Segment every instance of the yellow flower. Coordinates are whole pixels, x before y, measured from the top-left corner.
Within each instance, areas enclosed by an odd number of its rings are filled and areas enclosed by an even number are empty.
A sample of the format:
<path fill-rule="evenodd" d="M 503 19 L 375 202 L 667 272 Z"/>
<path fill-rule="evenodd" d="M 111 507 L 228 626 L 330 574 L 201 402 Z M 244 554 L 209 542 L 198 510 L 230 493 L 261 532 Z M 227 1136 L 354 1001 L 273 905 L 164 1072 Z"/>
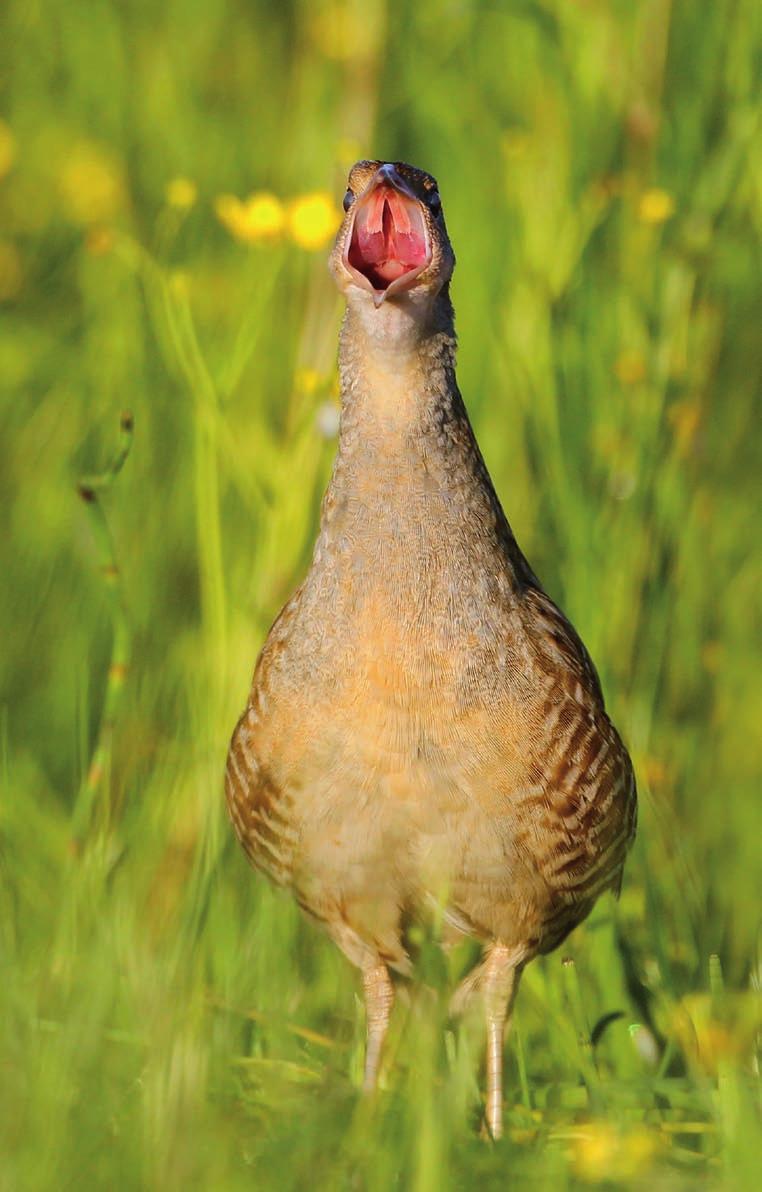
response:
<path fill-rule="evenodd" d="M 673 1032 L 688 1058 L 707 1074 L 715 1077 L 725 1064 L 739 1062 L 759 1030 L 759 1013 L 756 1005 L 745 999 L 739 999 L 724 1006 L 721 1021 L 710 994 L 687 994 L 673 1012 Z"/>
<path fill-rule="evenodd" d="M 169 279 L 169 289 L 173 296 L 180 302 L 187 301 L 190 293 L 190 275 L 184 270 L 178 269 L 171 272 Z"/>
<path fill-rule="evenodd" d="M 303 367 L 296 370 L 295 377 L 295 386 L 298 391 L 308 396 L 314 393 L 317 389 L 321 381 L 321 377 L 318 371 L 312 368 Z"/>
<path fill-rule="evenodd" d="M 232 195 L 220 195 L 215 201 L 215 211 L 218 219 L 236 239 L 246 243 L 251 243 L 278 237 L 284 227 L 285 215 L 282 203 L 276 196 L 268 192 L 255 192 L 243 201 Z"/>
<path fill-rule="evenodd" d="M 321 4 L 314 5 L 310 23 L 310 32 L 319 50 L 328 58 L 339 61 L 361 61 L 370 57 L 377 52 L 383 41 L 385 30 L 385 19 L 383 6 L 348 3 L 344 0 L 323 0 Z"/>
<path fill-rule="evenodd" d="M 611 1166 L 617 1149 L 617 1136 L 614 1127 L 602 1124 L 592 1124 L 575 1139 L 572 1153 L 576 1172 L 581 1178 L 591 1181 L 596 1181 L 607 1177 L 611 1170 Z"/>
<path fill-rule="evenodd" d="M 717 640 L 711 640 L 704 645 L 701 652 L 701 656 L 702 662 L 706 670 L 713 674 L 718 673 L 722 664 L 724 657 L 724 652 L 723 647 Z"/>
<path fill-rule="evenodd" d="M 4 177 L 11 169 L 15 159 L 16 153 L 16 143 L 12 131 L 6 122 L 0 119 L 0 178 Z"/>
<path fill-rule="evenodd" d="M 124 189 L 121 168 L 109 152 L 94 143 L 83 141 L 73 146 L 59 176 L 59 187 L 62 199 L 68 215 L 76 222 L 83 224 L 106 222 L 114 216 L 123 203 Z"/>
<path fill-rule="evenodd" d="M 699 400 L 695 398 L 686 398 L 675 403 L 668 411 L 668 419 L 674 430 L 677 449 L 679 454 L 684 457 L 690 452 L 700 427 L 702 411 Z"/>
<path fill-rule="evenodd" d="M 647 754 L 642 760 L 642 765 L 644 776 L 649 787 L 653 790 L 657 790 L 663 788 L 670 783 L 671 777 L 671 773 L 669 765 L 663 759 L 651 754 Z"/>
<path fill-rule="evenodd" d="M 291 238 L 300 246 L 308 250 L 320 249 L 333 237 L 342 217 L 331 196 L 325 192 L 315 192 L 292 200 L 288 207 L 288 227 Z"/>
<path fill-rule="evenodd" d="M 600 1122 L 591 1122 L 581 1131 L 574 1141 L 572 1156 L 575 1172 L 581 1179 L 588 1182 L 629 1181 L 644 1174 L 649 1167 L 660 1142 L 659 1138 L 652 1132 L 643 1127 L 637 1127 L 625 1132 L 608 1123 Z"/>
<path fill-rule="evenodd" d="M 86 251 L 93 256 L 103 256 L 109 253 L 112 249 L 114 245 L 114 236 L 113 232 L 109 227 L 101 225 L 95 225 L 88 232 L 85 241 Z"/>
<path fill-rule="evenodd" d="M 617 378 L 622 384 L 633 385 L 643 380 L 646 375 L 646 367 L 644 358 L 640 352 L 632 349 L 625 349 L 618 356 L 614 365 L 614 371 Z"/>
<path fill-rule="evenodd" d="M 641 195 L 638 206 L 638 217 L 643 223 L 655 225 L 663 223 L 674 214 L 676 205 L 673 197 L 665 190 L 658 188 L 652 188 L 647 190 Z"/>
<path fill-rule="evenodd" d="M 20 255 L 15 245 L 9 241 L 0 241 L 0 302 L 11 300 L 16 297 L 21 288 L 23 280 L 23 269 Z"/>
<path fill-rule="evenodd" d="M 165 189 L 165 197 L 168 205 L 182 211 L 190 209 L 196 201 L 197 195 L 197 187 L 193 181 L 185 177 L 180 176 L 173 179 L 168 183 Z"/>

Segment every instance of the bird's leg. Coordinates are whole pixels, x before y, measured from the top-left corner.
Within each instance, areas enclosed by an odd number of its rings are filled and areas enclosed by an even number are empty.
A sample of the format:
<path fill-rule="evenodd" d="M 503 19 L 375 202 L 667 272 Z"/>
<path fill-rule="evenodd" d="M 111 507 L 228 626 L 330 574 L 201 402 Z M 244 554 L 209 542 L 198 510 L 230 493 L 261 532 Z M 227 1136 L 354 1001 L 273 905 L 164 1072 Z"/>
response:
<path fill-rule="evenodd" d="M 506 1025 L 510 1023 L 510 1014 L 520 974 L 515 952 L 498 943 L 491 948 L 482 968 L 481 988 L 483 993 L 487 1027 L 486 1087 L 486 1116 L 488 1129 L 493 1139 L 500 1139 L 503 1131 L 502 1115 L 503 1111 L 503 1050 Z"/>
<path fill-rule="evenodd" d="M 366 1009 L 366 1050 L 363 1088 L 365 1092 L 371 1092 L 376 1088 L 382 1047 L 389 1023 L 394 997 L 394 989 L 386 965 L 379 964 L 362 970 L 364 996 Z"/>

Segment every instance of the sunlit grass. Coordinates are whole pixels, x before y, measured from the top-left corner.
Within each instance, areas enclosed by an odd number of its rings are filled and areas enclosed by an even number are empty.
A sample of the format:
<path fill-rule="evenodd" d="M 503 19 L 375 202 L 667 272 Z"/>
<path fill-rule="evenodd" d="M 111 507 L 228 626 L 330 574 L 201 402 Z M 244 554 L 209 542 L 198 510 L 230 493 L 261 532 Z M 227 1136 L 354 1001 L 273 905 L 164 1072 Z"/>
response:
<path fill-rule="evenodd" d="M 209 0 L 195 9 L 70 3 L 60 10 L 9 1 L 0 16 L 5 71 L 0 86 L 0 484 L 5 531 L 0 537 L 0 676 L 0 1187 L 404 1188 L 636 1186 L 756 1188 L 759 1150 L 759 665 L 752 646 L 760 577 L 754 552 L 762 171 L 754 77 L 760 22 L 752 2 L 500 3 L 489 6 L 323 2 L 280 6 Z M 329 942 L 248 868 L 224 817 L 220 787 L 225 751 L 267 627 L 306 567 L 335 442 L 337 297 L 324 264 L 351 158 L 370 154 L 411 160 L 437 174 L 458 259 L 454 292 L 461 341 L 460 382 L 515 533 L 547 587 L 568 611 L 599 664 L 609 706 L 634 755 L 641 795 L 640 831 L 618 906 L 605 900 L 562 950 L 526 971 L 509 1046 L 506 1140 L 495 1148 L 480 1139 L 479 1025 L 447 1020 L 447 990 L 460 960 L 423 947 L 425 988 L 398 1006 L 377 1104 L 358 1098 L 364 1024 L 354 975 Z M 135 416 L 129 458 L 98 497 L 99 523 L 76 493 L 82 476 L 100 476 L 119 452 L 123 412 Z"/>

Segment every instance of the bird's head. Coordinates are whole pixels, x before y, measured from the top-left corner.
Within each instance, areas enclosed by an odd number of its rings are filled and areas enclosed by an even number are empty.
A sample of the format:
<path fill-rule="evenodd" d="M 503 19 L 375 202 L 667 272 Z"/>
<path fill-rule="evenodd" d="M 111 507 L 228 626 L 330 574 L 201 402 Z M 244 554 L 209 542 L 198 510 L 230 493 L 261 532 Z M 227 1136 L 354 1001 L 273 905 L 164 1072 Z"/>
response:
<path fill-rule="evenodd" d="M 350 306 L 359 307 L 367 317 L 387 304 L 406 307 L 420 315 L 432 305 L 451 277 L 455 261 L 446 229 L 436 180 L 428 173 L 401 162 L 360 161 L 351 168 L 344 200 L 345 213 L 331 257 L 331 268 L 340 290 L 344 293 Z"/>

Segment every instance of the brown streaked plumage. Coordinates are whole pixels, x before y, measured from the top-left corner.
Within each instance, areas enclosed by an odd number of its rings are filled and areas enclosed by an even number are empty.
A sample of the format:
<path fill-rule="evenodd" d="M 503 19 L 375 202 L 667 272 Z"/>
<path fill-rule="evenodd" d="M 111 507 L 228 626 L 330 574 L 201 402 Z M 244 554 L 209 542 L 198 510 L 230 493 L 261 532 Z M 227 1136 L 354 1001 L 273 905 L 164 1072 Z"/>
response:
<path fill-rule="evenodd" d="M 258 661 L 248 703 L 231 740 L 226 777 L 227 807 L 251 862 L 294 895 L 362 972 L 368 1019 L 365 1087 L 373 1088 L 393 998 L 389 970 L 410 973 L 402 923 L 440 904 L 449 930 L 483 940 L 485 957 L 465 988 L 483 995 L 487 1024 L 487 1122 L 494 1137 L 501 1133 L 503 1034 L 521 971 L 532 956 L 555 949 L 607 888 L 618 889 L 626 853 L 635 831 L 636 798 L 632 764 L 606 712 L 596 671 L 575 630 L 545 593 L 519 549 L 487 473 L 457 386 L 449 282 L 454 262 L 434 179 L 411 166 L 359 162 L 350 173 L 344 218 L 330 264 L 348 305 L 340 337 L 341 423 L 339 446 L 311 568 L 271 630 Z"/>

